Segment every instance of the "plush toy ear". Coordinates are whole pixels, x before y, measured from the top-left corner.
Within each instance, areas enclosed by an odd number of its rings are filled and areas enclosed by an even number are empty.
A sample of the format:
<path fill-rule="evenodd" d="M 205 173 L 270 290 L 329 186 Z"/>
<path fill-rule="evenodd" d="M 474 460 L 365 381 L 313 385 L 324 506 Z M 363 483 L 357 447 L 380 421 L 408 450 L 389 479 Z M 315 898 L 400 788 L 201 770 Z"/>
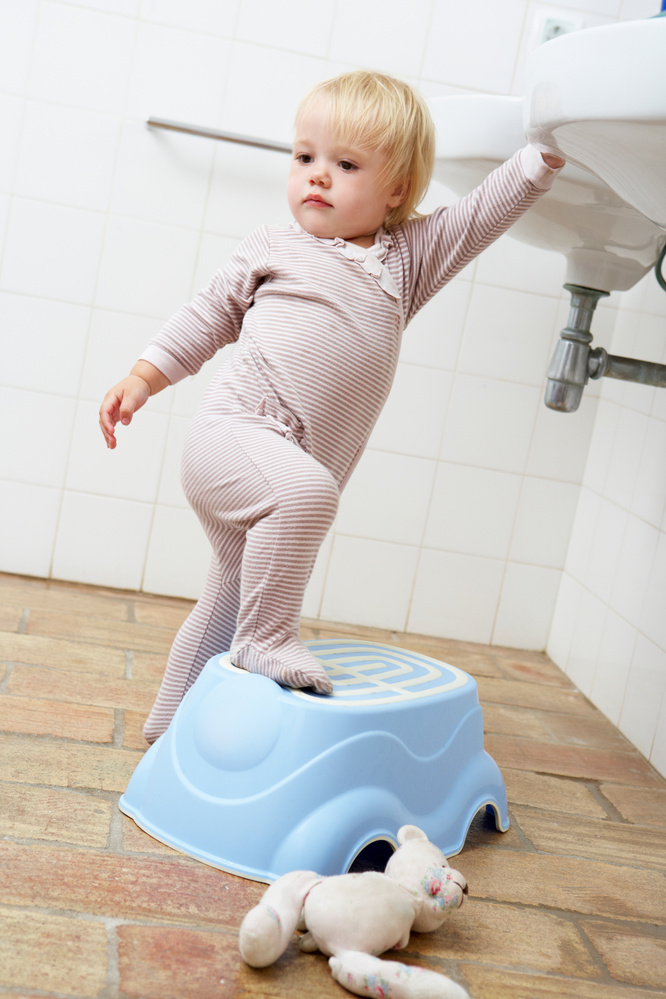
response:
<path fill-rule="evenodd" d="M 398 841 L 401 845 L 410 840 L 414 839 L 427 841 L 428 837 L 421 829 L 413 825 L 404 825 L 399 830 L 397 836 Z"/>

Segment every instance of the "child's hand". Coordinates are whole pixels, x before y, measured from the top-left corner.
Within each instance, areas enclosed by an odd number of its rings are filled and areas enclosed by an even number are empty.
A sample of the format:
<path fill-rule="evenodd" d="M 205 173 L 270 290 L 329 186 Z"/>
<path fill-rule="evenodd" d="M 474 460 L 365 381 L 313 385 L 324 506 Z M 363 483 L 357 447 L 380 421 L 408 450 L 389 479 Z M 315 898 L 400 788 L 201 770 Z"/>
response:
<path fill-rule="evenodd" d="M 549 167 L 553 169 L 557 169 L 564 166 L 566 162 L 564 159 L 556 155 L 542 152 L 542 157 L 544 161 Z"/>
<path fill-rule="evenodd" d="M 115 427 L 119 421 L 124 425 L 129 425 L 135 412 L 146 403 L 151 394 L 150 386 L 143 378 L 137 375 L 130 374 L 106 393 L 99 412 L 99 424 L 108 447 L 113 450 L 116 446 Z"/>

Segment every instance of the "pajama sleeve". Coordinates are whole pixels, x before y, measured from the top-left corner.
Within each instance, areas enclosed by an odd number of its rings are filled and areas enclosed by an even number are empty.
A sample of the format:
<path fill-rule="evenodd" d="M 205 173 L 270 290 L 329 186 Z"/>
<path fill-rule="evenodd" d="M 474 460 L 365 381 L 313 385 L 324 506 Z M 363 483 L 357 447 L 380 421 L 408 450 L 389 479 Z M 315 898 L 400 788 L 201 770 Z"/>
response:
<path fill-rule="evenodd" d="M 200 291 L 191 302 L 185 305 L 167 322 L 141 355 L 141 359 L 150 362 L 167 376 L 172 384 L 198 372 L 202 365 L 224 346 L 237 340 L 245 314 L 253 302 L 255 291 L 268 276 L 269 237 L 265 227 L 251 234 L 239 245 L 226 266 L 215 274 L 209 284 Z"/>
<path fill-rule="evenodd" d="M 559 170 L 548 167 L 537 150 L 529 146 L 518 152 L 509 160 L 491 173 L 476 189 L 452 206 L 439 208 L 427 217 L 406 223 L 402 230 L 413 265 L 408 295 L 407 322 L 448 281 L 505 231 L 548 190 Z"/>

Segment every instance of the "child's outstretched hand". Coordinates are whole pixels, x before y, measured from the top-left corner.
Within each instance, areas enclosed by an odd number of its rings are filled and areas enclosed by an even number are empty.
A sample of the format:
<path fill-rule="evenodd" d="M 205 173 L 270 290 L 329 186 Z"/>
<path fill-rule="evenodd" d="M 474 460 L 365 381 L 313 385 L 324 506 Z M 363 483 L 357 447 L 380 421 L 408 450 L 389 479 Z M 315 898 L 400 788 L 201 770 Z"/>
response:
<path fill-rule="evenodd" d="M 99 424 L 108 447 L 113 450 L 117 444 L 115 433 L 115 426 L 119 422 L 123 425 L 129 425 L 135 412 L 145 404 L 150 396 L 155 394 L 170 384 L 168 378 L 153 365 L 145 361 L 138 361 L 129 375 L 107 392 L 99 410 Z"/>
<path fill-rule="evenodd" d="M 114 449 L 117 444 L 115 433 L 115 427 L 118 422 L 124 425 L 129 425 L 135 412 L 145 404 L 150 396 L 150 388 L 147 382 L 139 376 L 129 375 L 107 392 L 101 405 L 99 413 L 99 423 L 108 448 Z"/>

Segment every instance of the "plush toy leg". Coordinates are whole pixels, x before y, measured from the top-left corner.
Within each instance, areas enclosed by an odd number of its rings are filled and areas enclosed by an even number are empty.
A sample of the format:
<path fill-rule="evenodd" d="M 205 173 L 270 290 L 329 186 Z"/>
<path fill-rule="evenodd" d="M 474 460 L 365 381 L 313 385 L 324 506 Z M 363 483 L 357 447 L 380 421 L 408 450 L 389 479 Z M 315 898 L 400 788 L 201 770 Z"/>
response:
<path fill-rule="evenodd" d="M 438 999 L 470 999 L 466 990 L 448 978 L 428 970 L 391 961 L 387 961 L 359 952 L 342 951 L 328 960 L 334 979 L 349 991 L 362 996 L 369 996 L 375 999 Z"/>
<path fill-rule="evenodd" d="M 313 872 L 297 871 L 285 875 L 269 886 L 260 903 L 245 916 L 239 932 L 239 947 L 243 960 L 252 967 L 266 967 L 275 962 L 286 949 L 300 919 L 304 900 L 311 888 L 322 879 Z"/>

